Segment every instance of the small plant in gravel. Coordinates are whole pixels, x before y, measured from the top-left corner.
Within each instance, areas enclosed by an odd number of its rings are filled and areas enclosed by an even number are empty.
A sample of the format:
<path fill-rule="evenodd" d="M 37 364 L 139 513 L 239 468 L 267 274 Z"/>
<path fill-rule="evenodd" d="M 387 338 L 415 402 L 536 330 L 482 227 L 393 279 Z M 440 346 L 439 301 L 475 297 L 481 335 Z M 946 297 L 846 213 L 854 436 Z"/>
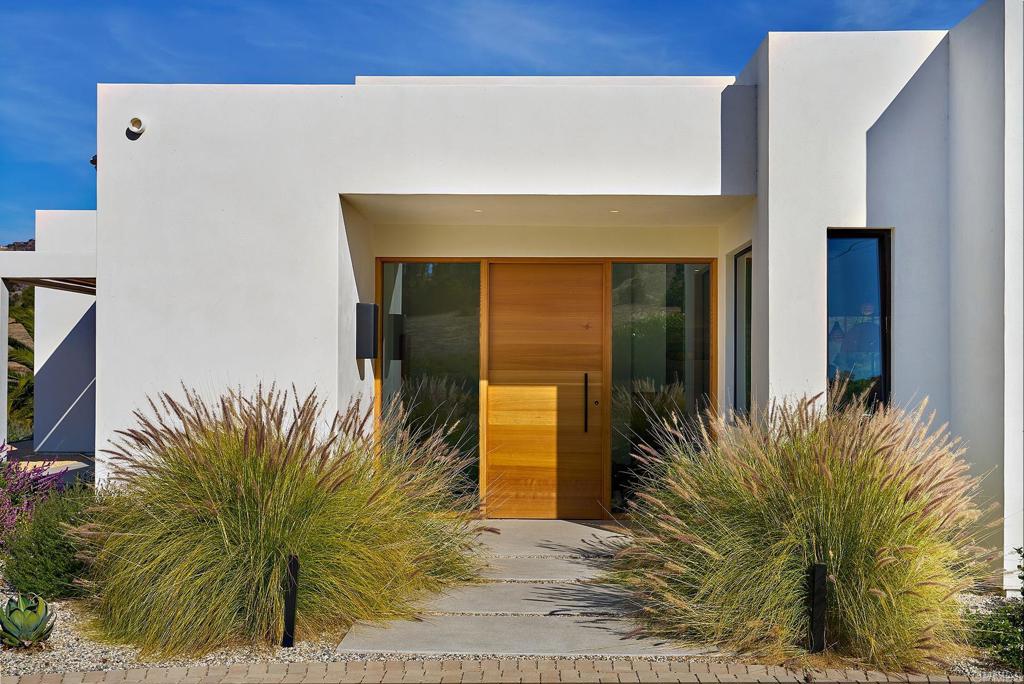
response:
<path fill-rule="evenodd" d="M 976 587 L 987 576 L 985 551 L 978 546 L 980 512 L 974 501 L 979 482 L 970 476 L 958 442 L 926 418 L 924 404 L 912 411 L 882 406 L 870 412 L 861 400 L 842 405 L 815 397 L 776 405 L 758 419 L 717 420 L 693 433 L 664 422 L 652 446 L 646 448 L 642 489 L 630 512 L 635 539 L 617 558 L 618 578 L 633 590 L 648 632 L 684 641 L 717 645 L 779 662 L 802 655 L 809 639 L 808 570 L 814 562 L 828 565 L 827 653 L 866 666 L 894 670 L 935 668 L 967 652 L 967 628 L 956 594 Z"/>
<path fill-rule="evenodd" d="M 330 417 L 314 393 L 301 398 L 292 392 L 261 388 L 247 395 L 234 390 L 212 403 L 189 389 L 181 401 L 163 393 L 145 412 L 136 412 L 137 426 L 121 432 L 113 454 L 117 487 L 99 499 L 80 535 L 87 540 L 95 592 L 95 627 L 106 639 L 138 645 L 144 655 L 199 653 L 230 645 L 273 645 L 281 639 L 284 604 L 283 584 L 290 555 L 300 560 L 296 633 L 303 639 L 341 631 L 355 620 L 410 615 L 416 594 L 472 578 L 477 568 L 472 506 L 459 496 L 464 460 L 447 441 L 444 430 L 426 433 L 409 428 L 401 407 L 385 413 L 375 428 L 355 403 L 343 414 Z"/>
<path fill-rule="evenodd" d="M 48 605 L 43 599 L 33 594 L 19 594 L 10 598 L 0 612 L 0 640 L 5 646 L 13 648 L 26 648 L 38 645 L 47 640 L 52 632 L 55 617 Z"/>
<path fill-rule="evenodd" d="M 977 647 L 989 658 L 995 662 L 1024 674 L 1024 598 L 1019 596 L 996 601 L 990 610 L 971 613 L 971 643 Z M 1018 579 L 1024 586 L 1024 560 L 1018 566 Z M 1014 549 L 1019 557 L 1024 557 L 1024 548 Z"/>
<path fill-rule="evenodd" d="M 80 484 L 61 491 L 56 491 L 36 505 L 31 517 L 25 517 L 16 525 L 0 555 L 3 559 L 5 580 L 19 592 L 36 594 L 53 600 L 78 596 L 82 593 L 82 586 L 76 582 L 84 577 L 86 568 L 81 557 L 81 543 L 72 532 L 72 528 L 86 523 L 86 510 L 93 504 L 95 497 L 92 487 Z"/>
<path fill-rule="evenodd" d="M 29 517 L 37 504 L 46 499 L 56 487 L 61 475 L 60 473 L 48 474 L 52 461 L 47 461 L 36 463 L 21 463 L 8 458 L 16 448 L 6 443 L 0 446 L 0 549 L 4 546 L 19 521 Z"/>

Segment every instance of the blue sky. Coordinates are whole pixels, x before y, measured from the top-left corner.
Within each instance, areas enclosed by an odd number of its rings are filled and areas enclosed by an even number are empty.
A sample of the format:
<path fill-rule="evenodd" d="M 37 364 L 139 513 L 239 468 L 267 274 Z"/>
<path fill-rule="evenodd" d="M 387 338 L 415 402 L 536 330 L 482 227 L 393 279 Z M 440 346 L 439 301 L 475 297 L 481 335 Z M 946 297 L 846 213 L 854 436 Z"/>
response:
<path fill-rule="evenodd" d="M 95 172 L 87 161 L 95 152 L 95 84 L 101 82 L 351 83 L 356 74 L 553 75 L 732 75 L 739 72 L 768 30 L 832 30 L 948 28 L 968 14 L 981 0 L 620 0 L 550 0 L 543 2 L 487 0 L 210 0 L 206 1 L 0 0 L 0 244 L 33 236 L 33 209 L 90 209 L 95 207 Z"/>

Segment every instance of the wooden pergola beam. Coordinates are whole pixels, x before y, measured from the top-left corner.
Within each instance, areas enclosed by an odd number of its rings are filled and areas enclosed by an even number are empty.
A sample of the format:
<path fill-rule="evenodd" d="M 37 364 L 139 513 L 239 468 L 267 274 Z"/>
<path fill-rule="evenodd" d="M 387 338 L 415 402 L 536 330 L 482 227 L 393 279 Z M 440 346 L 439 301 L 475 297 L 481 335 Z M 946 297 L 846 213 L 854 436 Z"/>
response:
<path fill-rule="evenodd" d="M 9 283 L 18 283 L 40 287 L 77 293 L 81 294 L 92 295 L 96 295 L 95 278 L 39 278 L 17 277 L 7 277 L 2 279 Z"/>

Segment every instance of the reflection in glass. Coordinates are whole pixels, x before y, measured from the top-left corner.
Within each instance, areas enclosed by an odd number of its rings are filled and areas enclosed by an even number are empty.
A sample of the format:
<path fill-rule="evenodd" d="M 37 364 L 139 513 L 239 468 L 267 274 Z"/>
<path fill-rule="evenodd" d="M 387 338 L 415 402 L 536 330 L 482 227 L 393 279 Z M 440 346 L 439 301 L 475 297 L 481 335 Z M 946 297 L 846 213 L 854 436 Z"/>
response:
<path fill-rule="evenodd" d="M 446 423 L 457 424 L 450 439 L 475 458 L 470 474 L 474 480 L 478 479 L 479 345 L 480 323 L 480 269 L 478 263 L 423 263 L 404 262 L 382 264 L 383 367 L 383 399 L 385 404 L 398 398 L 406 406 L 414 425 L 434 429 Z"/>
<path fill-rule="evenodd" d="M 831 383 L 837 380 L 847 382 L 844 400 L 867 391 L 870 403 L 884 398 L 886 390 L 884 379 L 886 375 L 883 332 L 883 289 L 881 263 L 881 237 L 867 235 L 863 237 L 830 236 L 828 240 L 828 378 Z"/>
<path fill-rule="evenodd" d="M 734 410 L 738 413 L 749 413 L 751 402 L 751 348 L 752 254 L 749 248 L 735 256 L 735 277 L 734 380 Z"/>
<path fill-rule="evenodd" d="M 684 417 L 695 417 L 706 408 L 711 389 L 711 269 L 709 264 L 615 263 L 612 267 L 612 377 L 612 509 L 621 509 L 634 484 L 633 457 L 638 445 L 651 437 L 652 420 L 675 413 Z"/>

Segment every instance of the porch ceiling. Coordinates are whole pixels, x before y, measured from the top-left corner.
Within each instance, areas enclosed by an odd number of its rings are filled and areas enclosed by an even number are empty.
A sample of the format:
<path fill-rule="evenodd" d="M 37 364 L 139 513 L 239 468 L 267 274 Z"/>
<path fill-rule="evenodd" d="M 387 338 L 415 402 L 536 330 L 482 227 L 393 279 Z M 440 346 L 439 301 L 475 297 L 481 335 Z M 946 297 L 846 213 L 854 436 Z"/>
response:
<path fill-rule="evenodd" d="M 517 195 L 399 194 L 343 194 L 343 198 L 370 221 L 380 225 L 527 226 L 547 226 L 612 227 L 616 226 L 685 227 L 714 226 L 721 224 L 741 208 L 748 206 L 756 200 L 753 196 L 648 196 L 626 195 Z"/>

